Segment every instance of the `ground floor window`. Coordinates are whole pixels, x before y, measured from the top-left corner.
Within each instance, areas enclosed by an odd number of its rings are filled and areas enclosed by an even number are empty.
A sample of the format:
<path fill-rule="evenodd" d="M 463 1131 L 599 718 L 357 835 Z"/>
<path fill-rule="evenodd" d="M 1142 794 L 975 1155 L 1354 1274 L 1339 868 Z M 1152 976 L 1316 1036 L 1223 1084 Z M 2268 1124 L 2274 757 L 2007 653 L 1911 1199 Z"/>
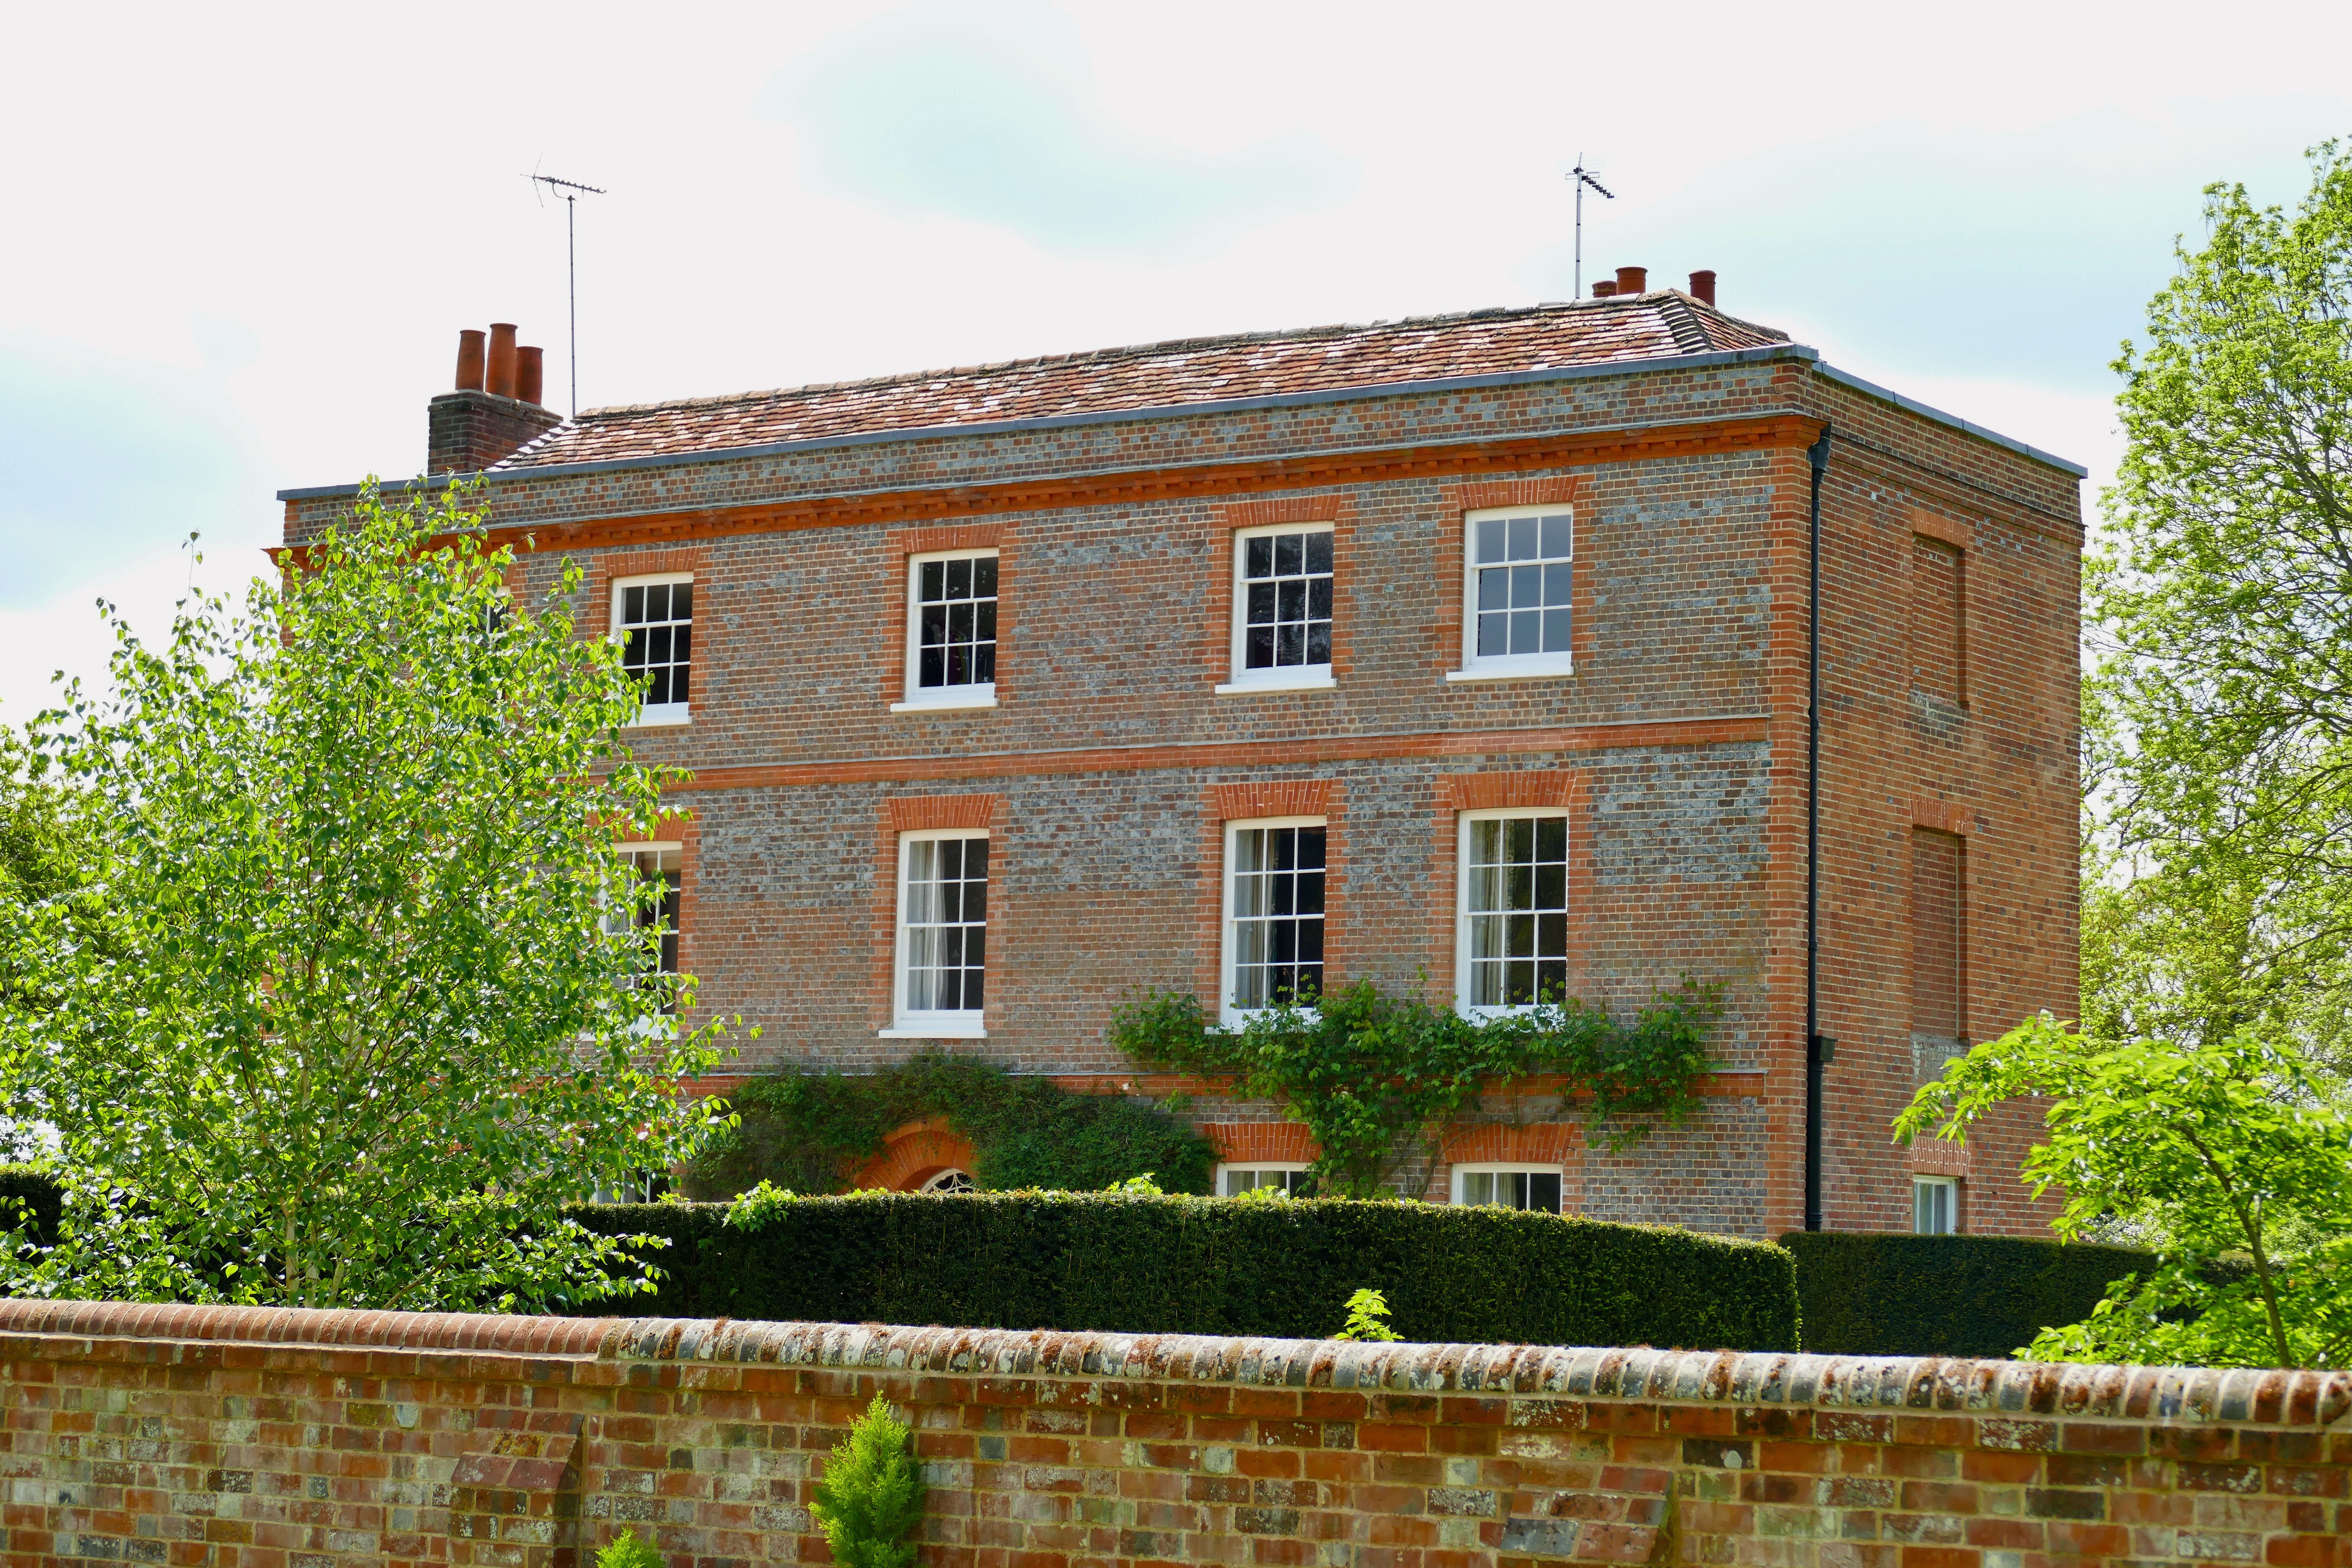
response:
<path fill-rule="evenodd" d="M 1475 1012 L 1523 1007 L 1563 998 L 1568 979 L 1568 818 L 1565 813 L 1481 812 L 1464 814 L 1461 829 L 1458 968 L 1463 1005 Z"/>
<path fill-rule="evenodd" d="M 1295 1194 L 1306 1182 L 1307 1164 L 1293 1163 L 1262 1163 L 1254 1164 L 1223 1164 L 1217 1170 L 1217 1191 L 1223 1195 L 1231 1197 L 1262 1188 L 1275 1189 L 1286 1195 Z"/>
<path fill-rule="evenodd" d="M 1915 1232 L 1923 1235 L 1950 1235 L 1958 1233 L 1958 1182 L 1953 1178 L 1919 1176 L 1913 1180 L 1915 1223 Z"/>
<path fill-rule="evenodd" d="M 976 1182 L 971 1173 L 958 1168 L 948 1168 L 936 1173 L 924 1181 L 918 1191 L 929 1194 L 947 1194 L 970 1193 L 976 1190 Z"/>
<path fill-rule="evenodd" d="M 679 972 L 679 931 L 682 900 L 682 847 L 676 844 L 638 844 L 621 847 L 622 857 L 643 882 L 650 884 L 625 911 L 613 910 L 613 926 L 634 930 L 643 944 L 643 964 L 647 973 L 672 976 Z M 675 995 L 666 998 L 662 1012 L 676 1012 Z"/>
<path fill-rule="evenodd" d="M 1453 1202 L 1463 1205 L 1487 1205 L 1558 1214 L 1562 1211 L 1563 1174 L 1559 1166 L 1456 1165 L 1453 1176 Z"/>
<path fill-rule="evenodd" d="M 968 829 L 913 831 L 901 836 L 897 1015 L 900 1029 L 935 1029 L 950 1035 L 976 1035 L 982 1020 L 985 996 L 987 901 L 990 843 L 987 834 Z"/>
<path fill-rule="evenodd" d="M 1227 1016 L 1282 1001 L 1310 1003 L 1320 994 L 1323 974 L 1327 827 L 1324 819 L 1301 817 L 1228 823 L 1226 853 L 1225 1013 Z"/>

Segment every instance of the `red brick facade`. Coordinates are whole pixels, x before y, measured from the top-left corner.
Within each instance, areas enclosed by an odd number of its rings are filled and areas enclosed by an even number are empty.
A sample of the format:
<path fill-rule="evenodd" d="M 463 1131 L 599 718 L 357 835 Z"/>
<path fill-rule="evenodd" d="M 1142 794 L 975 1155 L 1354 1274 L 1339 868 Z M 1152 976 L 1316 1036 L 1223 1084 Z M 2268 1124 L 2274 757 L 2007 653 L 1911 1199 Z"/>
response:
<path fill-rule="evenodd" d="M 0 1301 L 7 1562 L 173 1564 L 173 1568 L 577 1568 L 626 1528 L 679 1568 L 831 1561 L 808 1507 L 830 1450 L 877 1393 L 907 1419 L 929 1489 L 918 1539 L 923 1568 L 1224 1563 L 1369 1568 L 1518 1568 L 1546 1562 L 1770 1565 L 1774 1568 L 2062 1568 L 2154 1562 L 2352 1568 L 2352 1375 L 1503 1346 L 1443 1346 L 652 1320 L 559 1320 Z"/>
<path fill-rule="evenodd" d="M 785 1059 L 858 1069 L 919 1047 L 881 1033 L 892 1017 L 897 840 L 910 799 L 985 799 L 991 858 L 987 1037 L 964 1045 L 1014 1068 L 1110 1089 L 1137 1077 L 1104 1039 L 1111 1006 L 1144 986 L 1213 994 L 1222 982 L 1224 822 L 1273 814 L 1327 819 L 1328 975 L 1454 994 L 1458 813 L 1515 804 L 1569 813 L 1572 989 L 1623 1016 L 1686 975 L 1724 987 L 1706 1118 L 1619 1154 L 1587 1143 L 1553 1094 L 1488 1108 L 1497 1126 L 1541 1125 L 1583 1213 L 1767 1235 L 1801 1223 L 1807 445 L 1834 430 L 1823 502 L 1822 1026 L 1842 1044 L 1827 1081 L 1824 1205 L 1832 1228 L 1908 1228 L 1911 1173 L 1956 1156 L 1892 1148 L 1886 1125 L 1937 1056 L 1916 1011 L 1923 964 L 1945 963 L 1971 1038 L 2075 1003 L 2078 494 L 2070 468 L 1851 383 L 1790 344 L 1677 356 L 1678 335 L 1654 358 L 1394 386 L 1383 381 L 1253 403 L 1107 409 L 1120 376 L 1224 350 L 1119 351 L 1086 383 L 1096 411 L 1025 425 L 891 426 L 887 400 L 929 397 L 950 380 L 1017 383 L 1028 363 L 890 384 L 585 415 L 486 475 L 493 527 L 532 546 L 530 590 L 552 587 L 561 552 L 593 560 L 583 624 L 600 635 L 610 619 L 598 585 L 622 572 L 691 570 L 696 583 L 693 721 L 641 734 L 644 753 L 693 767 L 690 939 L 705 1006 L 764 1026 L 742 1067 Z M 1464 664 L 1465 513 L 1515 505 L 1573 512 L 1572 671 L 1538 679 L 1448 680 Z M 1234 531 L 1286 521 L 1333 531 L 1332 680 L 1308 689 L 1232 690 Z M 909 554 L 980 547 L 999 552 L 995 706 L 905 709 Z M 2023 1107 L 1966 1153 L 1969 1228 L 2031 1232 L 2049 1215 L 2012 1179 L 2035 1118 Z M 1914 953 L 1915 846 L 1924 835 L 1955 851 L 1948 911 Z M 1223 1142 L 1276 1116 L 1208 1088 L 1195 1112 Z M 748 448 L 737 426 L 789 416 L 835 432 L 800 446 Z M 1635 320 L 1591 304 L 1521 313 L 1549 332 Z M 293 492 L 287 527 L 297 539 L 344 504 L 341 492 Z M 1649 295 L 1606 309 L 1691 314 L 1682 296 Z M 1437 1197 L 1451 1190 L 1443 1162 L 1409 1184 Z M 1423 348 L 1446 349 L 1470 329 L 1439 326 Z"/>

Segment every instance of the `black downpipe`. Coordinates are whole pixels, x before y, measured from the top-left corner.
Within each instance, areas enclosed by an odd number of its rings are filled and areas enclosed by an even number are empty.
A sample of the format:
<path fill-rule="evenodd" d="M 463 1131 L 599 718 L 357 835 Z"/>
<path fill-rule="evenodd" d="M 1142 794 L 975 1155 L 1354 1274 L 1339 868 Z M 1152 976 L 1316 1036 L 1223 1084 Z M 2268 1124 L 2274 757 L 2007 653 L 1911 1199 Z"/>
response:
<path fill-rule="evenodd" d="M 1806 997 L 1805 1020 L 1806 1079 L 1805 1167 L 1805 1230 L 1815 1233 L 1823 1229 L 1822 1183 L 1822 1131 L 1824 1070 L 1833 1046 L 1819 1033 L 1819 922 L 1822 639 L 1822 571 L 1821 491 L 1830 452 L 1831 432 L 1825 425 L 1817 440 L 1806 452 L 1811 469 L 1809 586 L 1809 690 Z"/>

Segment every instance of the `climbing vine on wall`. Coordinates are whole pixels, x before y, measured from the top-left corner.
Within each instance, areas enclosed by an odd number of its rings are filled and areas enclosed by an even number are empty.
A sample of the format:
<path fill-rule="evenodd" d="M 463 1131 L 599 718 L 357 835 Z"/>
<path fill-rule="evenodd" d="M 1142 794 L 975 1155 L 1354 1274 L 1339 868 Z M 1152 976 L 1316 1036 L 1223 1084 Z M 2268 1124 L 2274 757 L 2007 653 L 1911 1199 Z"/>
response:
<path fill-rule="evenodd" d="M 1037 1188 L 1091 1191 L 1149 1171 L 1164 1192 L 1207 1193 L 1215 1158 L 1214 1145 L 1167 1110 L 1120 1097 L 1072 1093 L 1041 1077 L 1013 1075 L 982 1058 L 926 1052 L 903 1065 L 869 1074 L 787 1071 L 757 1076 L 729 1098 L 740 1123 L 710 1144 L 686 1172 L 684 1186 L 696 1198 L 728 1198 L 764 1181 L 802 1194 L 843 1191 L 895 1128 L 940 1115 L 975 1146 L 978 1185 L 992 1189 Z"/>
<path fill-rule="evenodd" d="M 1587 1115 L 1594 1124 L 1609 1123 L 1612 1147 L 1622 1147 L 1645 1134 L 1651 1118 L 1680 1122 L 1699 1107 L 1698 1082 L 1709 1069 L 1703 1037 L 1721 1010 L 1717 989 L 1690 983 L 1661 994 L 1628 1026 L 1580 1001 L 1564 1000 L 1524 1012 L 1475 1020 L 1416 996 L 1393 996 L 1365 981 L 1323 996 L 1314 1008 L 1278 1005 L 1255 1012 L 1241 1028 L 1221 1026 L 1194 995 L 1155 992 L 1122 1006 L 1114 1016 L 1109 1037 L 1127 1055 L 1146 1067 L 1237 1080 L 1244 1093 L 1276 1100 L 1313 1134 L 1323 1152 L 1313 1172 L 1318 1191 L 1354 1197 L 1376 1196 L 1484 1092 L 1537 1074 L 1568 1079 L 1566 1093 L 1587 1097 Z"/>

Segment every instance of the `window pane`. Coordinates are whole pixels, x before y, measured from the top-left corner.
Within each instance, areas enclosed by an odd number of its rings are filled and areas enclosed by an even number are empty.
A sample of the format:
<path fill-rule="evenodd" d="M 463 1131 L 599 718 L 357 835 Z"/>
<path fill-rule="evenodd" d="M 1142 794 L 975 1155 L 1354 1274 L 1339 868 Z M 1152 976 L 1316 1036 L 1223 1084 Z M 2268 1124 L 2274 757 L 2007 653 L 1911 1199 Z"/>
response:
<path fill-rule="evenodd" d="M 1515 561 L 1533 559 L 1538 555 L 1538 531 L 1537 519 L 1525 517 L 1507 519 L 1509 540 L 1508 558 Z"/>
<path fill-rule="evenodd" d="M 1507 532 L 1504 521 L 1499 519 L 1486 519 L 1476 524 L 1477 542 L 1476 560 L 1481 563 L 1499 562 L 1505 559 Z"/>
<path fill-rule="evenodd" d="M 623 620 L 625 625 L 639 624 L 645 620 L 645 589 L 641 586 L 633 586 L 624 589 L 624 603 Z"/>
<path fill-rule="evenodd" d="M 1276 575 L 1296 575 L 1303 571 L 1303 551 L 1304 536 L 1299 534 L 1284 534 L 1275 536 L 1274 567 Z"/>
<path fill-rule="evenodd" d="M 1570 554 L 1571 530 L 1572 519 L 1567 515 L 1546 516 L 1540 520 L 1540 552 L 1545 559 L 1565 558 Z"/>
<path fill-rule="evenodd" d="M 1489 1205 L 1495 1201 L 1495 1173 L 1490 1172 L 1471 1172 L 1464 1175 L 1465 1202 L 1471 1205 Z"/>
<path fill-rule="evenodd" d="M 1306 571 L 1312 574 L 1327 574 L 1332 572 L 1332 549 L 1334 535 L 1328 531 L 1317 531 L 1306 535 Z"/>
<path fill-rule="evenodd" d="M 949 689 L 992 683 L 995 653 L 997 562 L 992 555 L 920 563 L 918 574 L 919 651 L 914 677 L 921 689 Z"/>
<path fill-rule="evenodd" d="M 1531 1173 L 1528 1177 L 1527 1207 L 1555 1214 L 1562 1213 L 1562 1176 L 1558 1173 Z"/>
<path fill-rule="evenodd" d="M 905 902 L 905 1006 L 908 1012 L 974 1012 L 982 1006 L 985 943 L 987 842 L 985 838 L 924 838 L 906 841 L 907 884 Z"/>
<path fill-rule="evenodd" d="M 1482 612 L 1507 609 L 1510 598 L 1510 574 L 1507 568 L 1486 568 L 1478 572 L 1479 608 Z"/>
<path fill-rule="evenodd" d="M 1316 826 L 1290 827 L 1237 827 L 1230 834 L 1229 868 L 1232 928 L 1228 940 L 1233 956 L 1232 1005 L 1247 1008 L 1283 999 L 1307 1002 L 1318 994 L 1322 976 L 1325 828 Z"/>
<path fill-rule="evenodd" d="M 1508 653 L 1507 615 L 1500 613 L 1480 615 L 1478 621 L 1477 652 L 1479 657 L 1499 657 Z"/>
<path fill-rule="evenodd" d="M 669 584 L 652 584 L 645 589 L 645 618 L 649 621 L 667 621 L 669 617 Z"/>
<path fill-rule="evenodd" d="M 1521 1005 L 1556 997 L 1566 984 L 1567 921 L 1567 822 L 1564 815 L 1533 815 L 1473 819 L 1469 826 L 1464 890 L 1469 968 L 1465 997 L 1473 1006 Z"/>
<path fill-rule="evenodd" d="M 1248 539 L 1244 546 L 1244 574 L 1251 578 L 1264 578 L 1273 574 L 1273 537 L 1261 535 Z"/>
<path fill-rule="evenodd" d="M 1516 611 L 1511 615 L 1510 652 L 1514 655 L 1541 652 L 1541 611 Z"/>
<path fill-rule="evenodd" d="M 1542 649 L 1547 652 L 1566 652 L 1570 650 L 1570 611 L 1564 609 L 1548 609 L 1543 614 Z"/>

